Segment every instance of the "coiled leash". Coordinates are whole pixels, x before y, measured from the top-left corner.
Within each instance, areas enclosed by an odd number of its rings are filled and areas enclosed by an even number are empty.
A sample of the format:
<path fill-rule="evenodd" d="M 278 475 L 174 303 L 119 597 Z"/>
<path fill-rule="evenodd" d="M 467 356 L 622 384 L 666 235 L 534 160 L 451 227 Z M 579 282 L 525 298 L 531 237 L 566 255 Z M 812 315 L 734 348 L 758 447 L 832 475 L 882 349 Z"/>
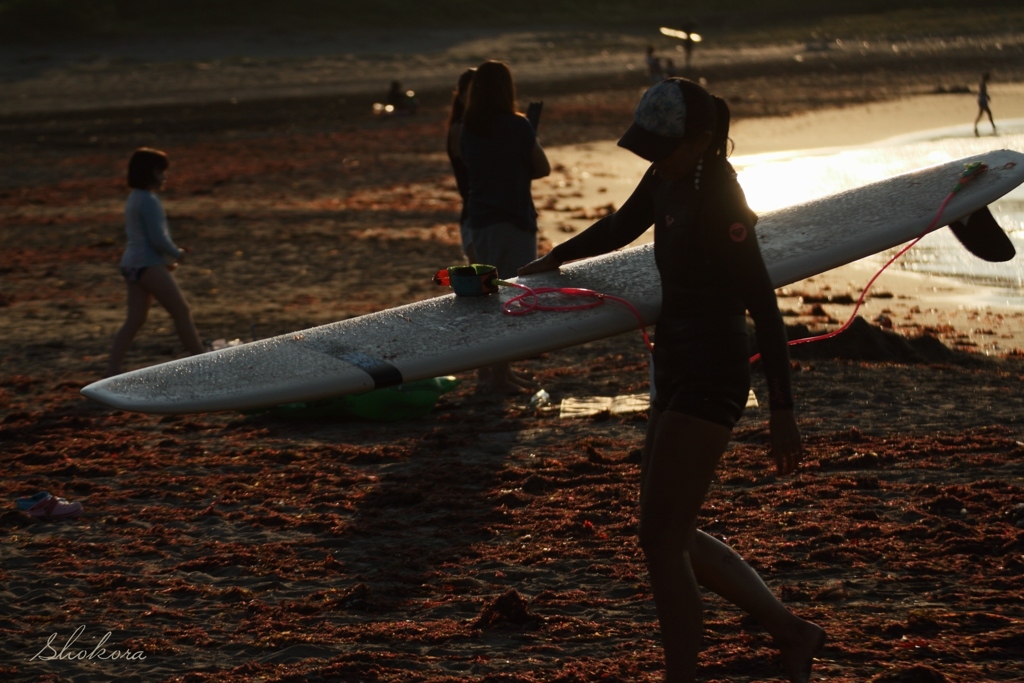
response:
<path fill-rule="evenodd" d="M 602 305 L 608 300 L 622 304 L 636 317 L 645 343 L 652 352 L 653 345 L 649 338 L 642 316 L 633 304 L 626 299 L 584 288 L 568 287 L 548 287 L 532 288 L 526 285 L 498 279 L 496 267 L 484 264 L 472 264 L 467 266 L 453 266 L 439 271 L 432 277 L 435 284 L 450 286 L 457 296 L 484 296 L 498 292 L 499 286 L 513 287 L 524 292 L 503 303 L 503 312 L 508 315 L 524 315 L 537 311 L 549 311 L 564 312 L 586 310 Z M 559 304 L 545 303 L 540 298 L 545 295 L 558 295 L 591 299 L 583 303 L 571 304 Z"/>

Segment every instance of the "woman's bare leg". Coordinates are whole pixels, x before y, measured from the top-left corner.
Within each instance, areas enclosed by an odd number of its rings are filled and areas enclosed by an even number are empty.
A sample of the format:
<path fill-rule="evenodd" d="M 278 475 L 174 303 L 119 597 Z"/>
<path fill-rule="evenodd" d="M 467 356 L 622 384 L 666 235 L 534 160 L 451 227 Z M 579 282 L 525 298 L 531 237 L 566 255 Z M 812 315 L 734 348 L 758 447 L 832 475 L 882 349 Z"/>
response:
<path fill-rule="evenodd" d="M 201 340 L 193 320 L 190 308 L 173 275 L 163 266 L 149 267 L 140 279 L 139 284 L 157 300 L 168 312 L 171 316 L 175 326 L 177 334 L 189 352 L 194 355 L 207 351 Z"/>
<path fill-rule="evenodd" d="M 974 132 L 976 136 L 979 136 L 978 125 L 981 121 L 983 116 L 986 115 L 992 127 L 993 133 L 996 133 L 996 126 L 994 122 L 993 116 L 989 107 L 985 106 L 979 108 L 974 124 Z"/>
<path fill-rule="evenodd" d="M 665 411 L 653 423 L 653 433 L 649 432 L 650 449 L 645 454 L 642 475 L 640 541 L 646 557 L 665 651 L 666 681 L 673 683 L 694 681 L 703 632 L 703 608 L 700 590 L 691 562 L 695 541 L 696 521 L 720 458 L 729 440 L 730 430 L 723 426 L 673 411 Z"/>
<path fill-rule="evenodd" d="M 687 567 L 676 566 L 665 570 L 668 575 L 658 583 L 676 583 L 679 596 L 674 598 L 671 590 L 654 590 L 658 609 L 666 651 L 666 680 L 693 680 L 702 634 L 701 603 L 698 592 L 692 592 L 690 580 L 720 595 L 758 619 L 770 633 L 781 652 L 781 660 L 792 682 L 805 683 L 809 678 L 813 656 L 825 641 L 825 633 L 821 628 L 794 615 L 778 600 L 753 569 L 725 544 L 694 528 L 686 554 L 689 561 Z M 718 462 L 728 440 L 728 429 L 674 412 L 662 414 L 652 406 L 642 469 L 641 504 L 642 543 L 654 544 L 653 540 L 645 540 L 644 524 L 652 521 L 653 503 L 643 504 L 661 493 L 662 487 L 652 483 L 660 481 L 669 492 L 681 499 L 696 493 L 684 492 L 667 480 L 661 480 L 667 470 L 656 466 L 655 447 L 667 443 L 675 452 L 674 459 L 687 477 L 691 469 L 680 463 L 691 462 L 692 452 L 681 453 L 687 443 L 707 443 L 712 447 L 704 449 L 706 459 Z M 725 431 L 714 437 L 714 429 L 708 429 L 704 439 L 685 441 L 688 428 L 679 418 L 685 418 L 696 423 L 695 435 L 708 426 Z M 693 517 L 693 524 L 713 475 L 708 475 Z M 668 612 L 671 637 L 666 636 L 665 622 L 661 616 L 663 611 Z M 680 617 L 688 610 L 698 617 L 686 623 Z M 665 414 L 670 421 L 668 429 L 661 428 Z M 670 658 L 678 662 L 679 666 L 670 665 Z M 652 586 L 656 583 L 652 567 Z M 721 452 L 714 454 L 720 442 Z M 698 470 L 704 475 L 706 465 Z"/>
<path fill-rule="evenodd" d="M 146 321 L 152 297 L 137 282 L 127 282 L 127 309 L 126 320 L 116 334 L 114 338 L 105 376 L 110 377 L 121 373 L 123 360 L 135 336 Z"/>
<path fill-rule="evenodd" d="M 805 683 L 809 680 L 813 658 L 825 641 L 825 631 L 818 626 L 795 615 L 779 601 L 754 570 L 728 545 L 698 529 L 691 555 L 693 570 L 700 585 L 716 593 L 756 618 L 770 633 L 776 646 L 780 649 L 780 659 L 792 683 Z"/>

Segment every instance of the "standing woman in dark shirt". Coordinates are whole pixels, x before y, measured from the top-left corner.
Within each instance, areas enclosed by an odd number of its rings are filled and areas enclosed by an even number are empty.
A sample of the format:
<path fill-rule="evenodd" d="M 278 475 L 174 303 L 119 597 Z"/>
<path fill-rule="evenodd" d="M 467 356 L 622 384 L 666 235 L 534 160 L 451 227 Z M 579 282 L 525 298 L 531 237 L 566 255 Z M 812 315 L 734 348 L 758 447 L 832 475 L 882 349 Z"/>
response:
<path fill-rule="evenodd" d="M 472 248 L 471 231 L 468 222 L 468 206 L 467 197 L 469 189 L 468 171 L 461 157 L 460 144 L 462 127 L 469 87 L 476 72 L 476 68 L 469 68 L 460 75 L 454 94 L 449 117 L 447 133 L 447 151 L 456 182 L 456 186 L 462 201 L 459 221 L 462 249 L 469 263 L 474 263 L 476 259 Z"/>
<path fill-rule="evenodd" d="M 801 437 L 794 417 L 785 330 L 754 230 L 755 220 L 727 159 L 729 111 L 725 102 L 691 81 L 675 77 L 651 87 L 638 104 L 632 125 L 618 143 L 653 163 L 636 189 L 620 209 L 519 271 L 520 276 L 555 269 L 565 262 L 604 253 L 627 245 L 653 224 L 655 257 L 663 293 L 654 354 L 654 386 L 641 472 L 640 542 L 646 557 L 663 640 L 667 681 L 694 681 L 703 628 L 700 586 L 712 590 L 756 617 L 772 635 L 791 682 L 808 682 L 813 656 L 826 639 L 823 629 L 794 615 L 775 597 L 752 568 L 727 545 L 696 528 L 698 516 L 732 430 L 744 409 L 751 382 L 745 310 L 753 317 L 769 387 L 771 450 L 779 474 L 792 473 L 802 457 Z"/>
<path fill-rule="evenodd" d="M 531 181 L 550 174 L 550 165 L 530 121 L 516 110 L 516 94 L 511 72 L 506 64 L 491 60 L 480 65 L 473 76 L 462 126 L 460 156 L 466 167 L 468 179 L 468 196 L 467 218 L 471 233 L 472 247 L 477 262 L 495 266 L 500 277 L 514 277 L 518 269 L 537 258 L 537 215 L 531 193 Z M 530 385 L 513 374 L 508 363 L 493 366 L 481 372 L 481 384 L 485 389 L 498 393 L 517 393 Z"/>

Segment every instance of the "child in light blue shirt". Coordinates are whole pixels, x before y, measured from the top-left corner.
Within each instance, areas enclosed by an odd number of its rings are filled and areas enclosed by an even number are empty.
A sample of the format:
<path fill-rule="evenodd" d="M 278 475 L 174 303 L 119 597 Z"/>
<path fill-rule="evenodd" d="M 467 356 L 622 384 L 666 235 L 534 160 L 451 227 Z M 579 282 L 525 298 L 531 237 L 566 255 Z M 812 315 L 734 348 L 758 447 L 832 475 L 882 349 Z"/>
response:
<path fill-rule="evenodd" d="M 132 189 L 127 202 L 125 211 L 127 246 L 119 265 L 127 287 L 128 303 L 126 320 L 115 336 L 108 362 L 106 376 L 120 375 L 123 359 L 133 339 L 144 323 L 154 297 L 166 309 L 173 319 L 177 333 L 191 355 L 202 353 L 207 350 L 200 338 L 192 317 L 190 308 L 171 271 L 184 259 L 186 252 L 172 241 L 163 208 L 155 192 L 163 186 L 169 163 L 167 155 L 160 151 L 141 147 L 133 153 L 128 166 L 128 184 Z"/>

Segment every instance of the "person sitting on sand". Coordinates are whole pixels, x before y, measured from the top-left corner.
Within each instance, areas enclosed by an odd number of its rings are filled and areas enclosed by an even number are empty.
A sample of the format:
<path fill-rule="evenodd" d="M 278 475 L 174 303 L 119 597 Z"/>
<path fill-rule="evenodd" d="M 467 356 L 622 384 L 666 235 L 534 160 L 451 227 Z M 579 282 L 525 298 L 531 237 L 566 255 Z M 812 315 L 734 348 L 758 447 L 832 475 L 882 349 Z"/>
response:
<path fill-rule="evenodd" d="M 746 404 L 750 383 L 750 353 L 745 311 L 753 317 L 769 389 L 771 450 L 779 475 L 794 472 L 802 457 L 801 437 L 794 414 L 786 333 L 754 229 L 756 221 L 728 160 L 730 112 L 726 103 L 692 81 L 675 77 L 648 88 L 636 108 L 633 123 L 618 143 L 652 163 L 632 195 L 618 210 L 517 272 L 521 276 L 555 270 L 568 261 L 594 256 L 626 246 L 654 224 L 655 263 L 661 279 L 663 296 L 654 349 L 652 400 L 641 467 L 640 542 L 647 562 L 664 648 L 666 681 L 694 681 L 703 630 L 701 586 L 717 593 L 757 618 L 773 637 L 791 682 L 808 683 L 813 656 L 825 641 L 823 629 L 793 614 L 771 592 L 756 573 L 729 546 L 696 528 L 698 516 L 731 433 Z"/>
<path fill-rule="evenodd" d="M 402 88 L 401 81 L 392 81 L 386 99 L 386 103 L 390 108 L 389 112 L 398 115 L 408 115 L 415 114 L 418 109 L 418 102 L 412 90 L 407 91 Z"/>
<path fill-rule="evenodd" d="M 551 174 L 550 164 L 529 120 L 516 110 L 516 92 L 511 72 L 504 62 L 489 60 L 478 67 L 470 85 L 460 141 L 460 156 L 466 166 L 468 177 L 468 221 L 472 234 L 473 251 L 478 262 L 497 267 L 498 277 L 512 277 L 520 267 L 537 257 L 537 214 L 531 192 L 531 181 Z M 518 393 L 532 386 L 514 374 L 505 362 L 481 371 L 481 387 L 496 393 Z"/>
<path fill-rule="evenodd" d="M 115 336 L 105 376 L 120 374 L 123 359 L 132 341 L 145 322 L 152 300 L 156 299 L 171 315 L 178 335 L 191 355 L 207 351 L 195 327 L 190 308 L 171 271 L 185 258 L 185 251 L 174 244 L 171 238 L 164 210 L 155 192 L 163 187 L 169 160 L 166 154 L 155 149 L 141 148 L 133 153 L 128 164 L 127 183 L 132 189 L 127 201 L 125 212 L 127 245 L 120 263 L 121 272 L 127 287 L 127 318 Z"/>
<path fill-rule="evenodd" d="M 987 88 L 987 84 L 990 78 L 990 74 L 986 72 L 982 74 L 977 100 L 979 109 L 974 124 L 974 130 L 975 136 L 979 136 L 978 125 L 983 115 L 987 114 L 989 120 L 992 127 L 993 134 L 996 134 L 996 128 L 991 110 L 989 106 L 990 97 Z"/>

